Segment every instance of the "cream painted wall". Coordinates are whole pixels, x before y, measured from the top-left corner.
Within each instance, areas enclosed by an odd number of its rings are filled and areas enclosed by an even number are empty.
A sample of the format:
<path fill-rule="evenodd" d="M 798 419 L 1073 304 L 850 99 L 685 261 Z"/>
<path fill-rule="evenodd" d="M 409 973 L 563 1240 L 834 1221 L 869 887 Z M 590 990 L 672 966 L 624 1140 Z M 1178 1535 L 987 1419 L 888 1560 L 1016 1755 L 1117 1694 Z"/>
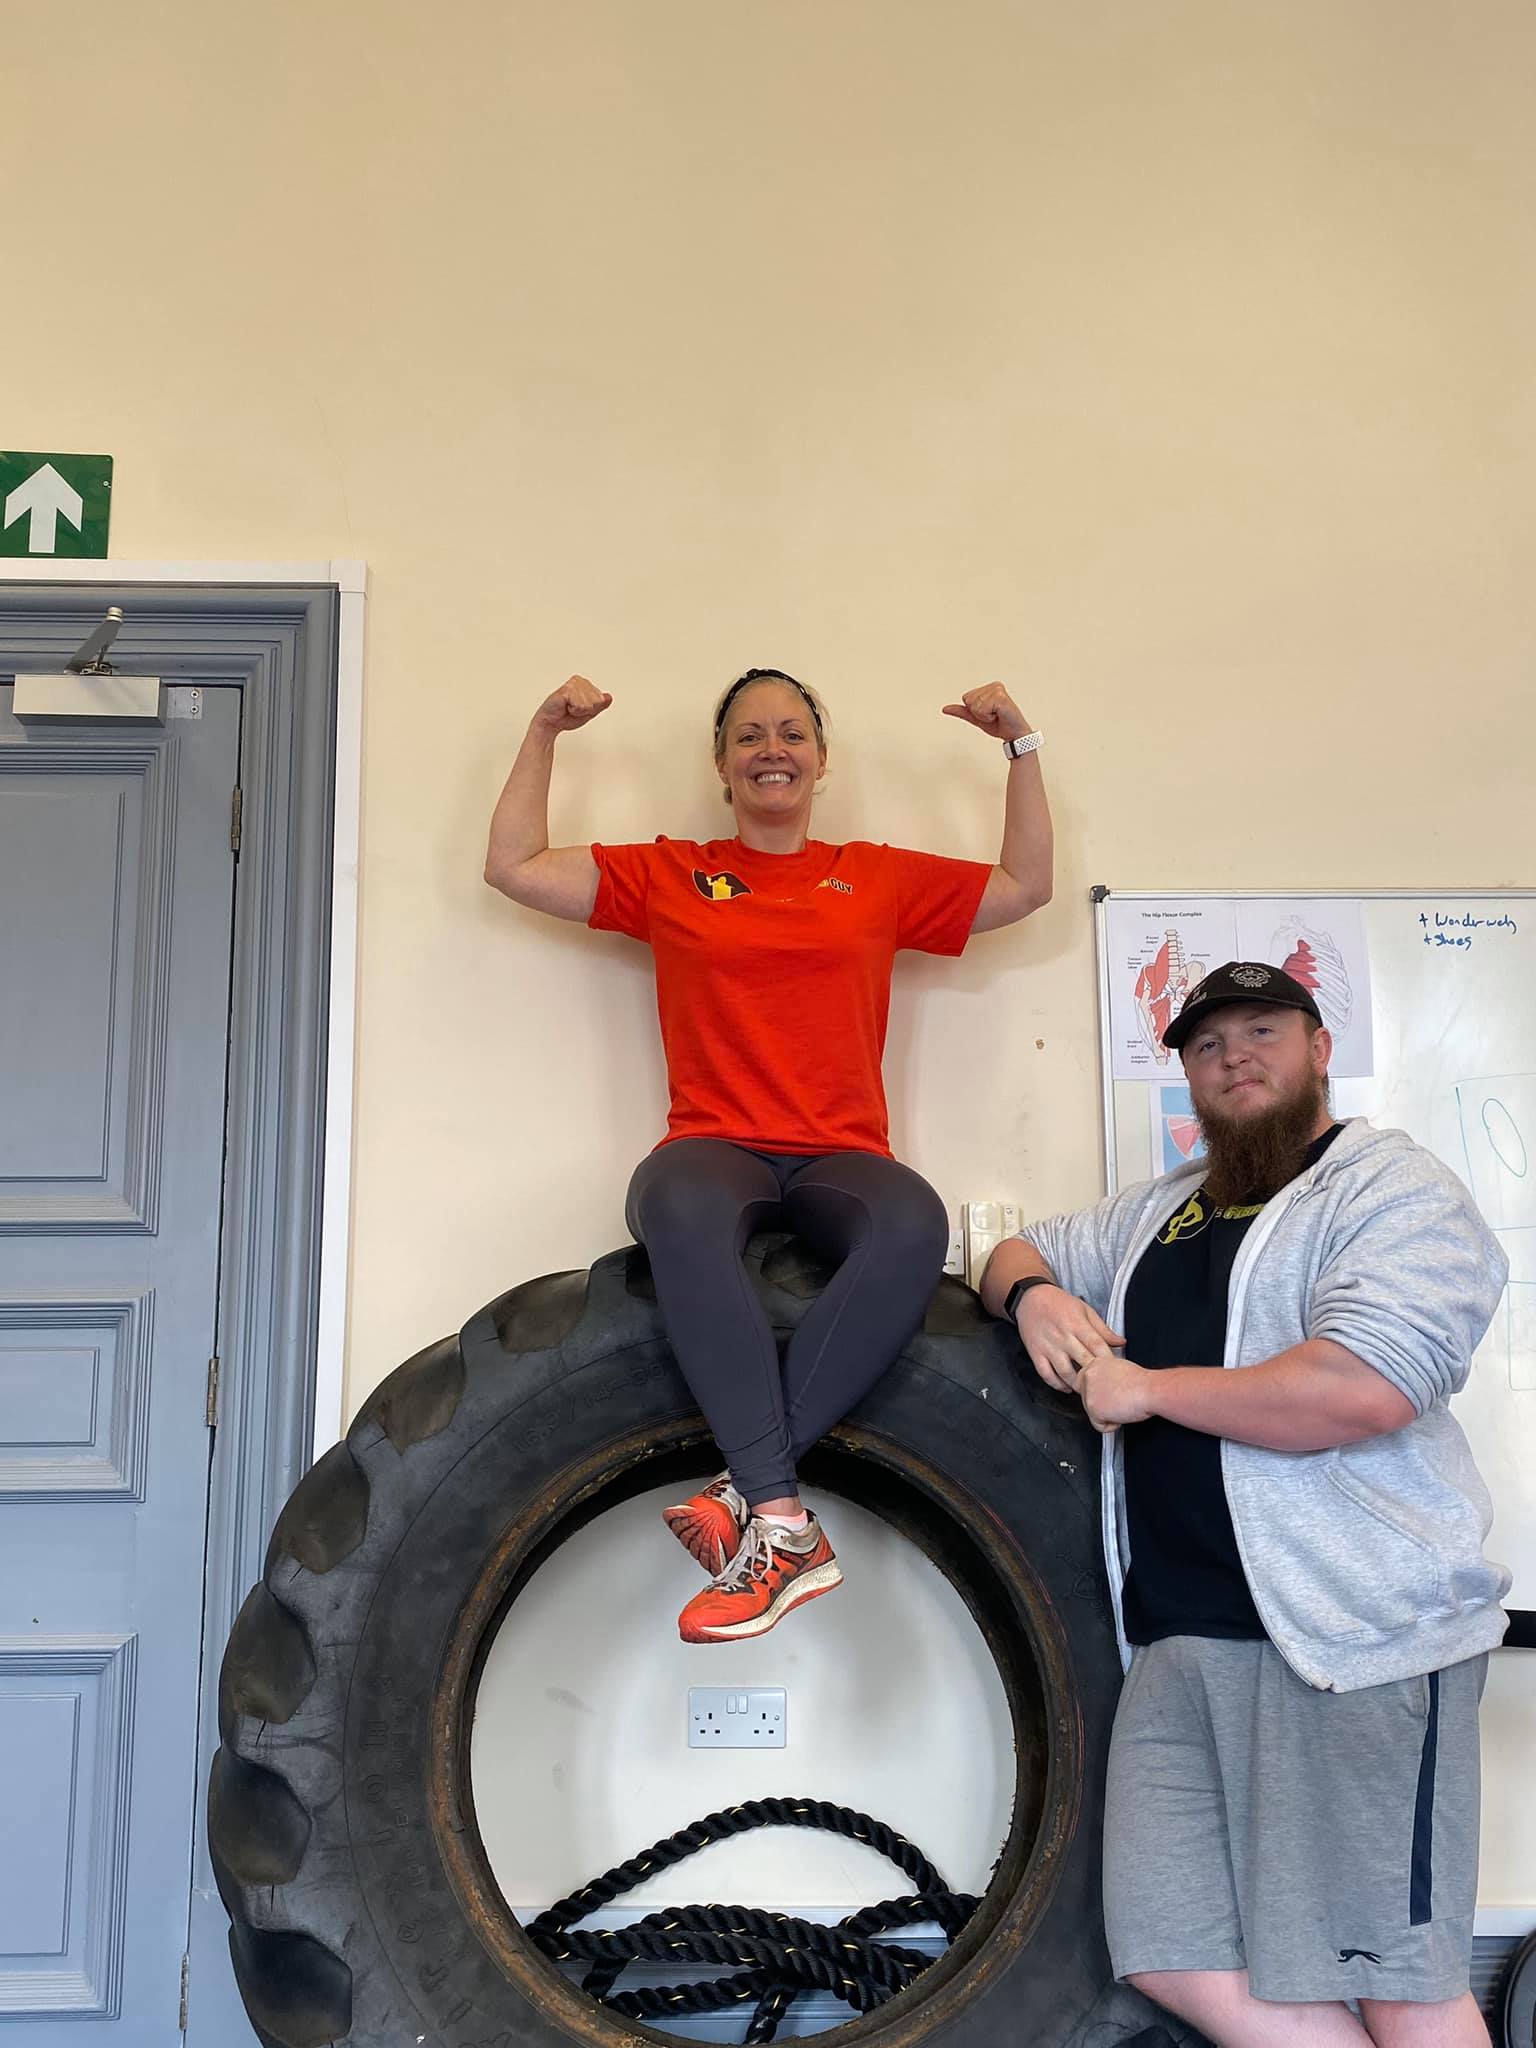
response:
<path fill-rule="evenodd" d="M 1045 1206 L 1091 1197 L 1100 1184 L 1088 885 L 1529 884 L 1536 451 L 1536 16 L 1525 0 L 972 0 L 962 9 L 898 0 L 461 0 L 454 6 L 82 0 L 69 16 L 13 7 L 6 18 L 5 436 L 10 446 L 110 450 L 118 460 L 113 551 L 134 559 L 363 556 L 371 566 L 351 1399 L 495 1290 L 618 1243 L 626 1173 L 658 1132 L 663 1100 L 645 959 L 627 944 L 545 924 L 489 896 L 478 879 L 485 817 L 534 699 L 575 667 L 615 691 L 613 712 L 561 752 L 555 824 L 566 838 L 718 829 L 704 718 L 716 686 L 746 662 L 784 663 L 825 687 L 839 735 L 819 828 L 986 856 L 997 840 L 1000 761 L 937 707 L 967 684 L 1003 675 L 1046 733 L 1061 851 L 1057 901 L 1026 927 L 900 971 L 889 1068 L 897 1145 L 955 1201 L 1006 1192 Z M 1493 1895 L 1536 1900 L 1532 1827 Z"/>

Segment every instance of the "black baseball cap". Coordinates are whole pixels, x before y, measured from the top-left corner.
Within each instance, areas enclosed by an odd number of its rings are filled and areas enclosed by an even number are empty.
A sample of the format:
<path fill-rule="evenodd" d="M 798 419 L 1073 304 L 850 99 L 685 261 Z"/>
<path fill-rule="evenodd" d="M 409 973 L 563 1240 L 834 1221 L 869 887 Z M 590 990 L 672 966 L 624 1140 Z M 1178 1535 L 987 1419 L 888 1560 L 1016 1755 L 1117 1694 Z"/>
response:
<path fill-rule="evenodd" d="M 1321 1024 L 1323 1020 L 1313 994 L 1303 984 L 1281 969 L 1264 962 L 1232 961 L 1211 971 L 1190 993 L 1178 1015 L 1163 1033 L 1163 1044 L 1171 1050 L 1180 1050 L 1203 1017 L 1217 1008 L 1239 1003 L 1263 1003 L 1299 1009 Z"/>

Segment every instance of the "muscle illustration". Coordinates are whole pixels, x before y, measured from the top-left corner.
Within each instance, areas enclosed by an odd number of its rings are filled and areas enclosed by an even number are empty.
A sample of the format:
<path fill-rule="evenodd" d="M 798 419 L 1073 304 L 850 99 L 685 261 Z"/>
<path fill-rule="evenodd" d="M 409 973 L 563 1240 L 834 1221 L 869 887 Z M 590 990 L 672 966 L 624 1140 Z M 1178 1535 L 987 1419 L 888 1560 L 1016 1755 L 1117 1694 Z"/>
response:
<path fill-rule="evenodd" d="M 1343 955 L 1329 933 L 1304 927 L 1294 918 L 1276 934 L 1269 959 L 1286 949 L 1282 962 L 1283 970 L 1314 994 L 1326 1025 L 1338 1036 L 1348 1027 L 1353 1010 L 1353 992 Z"/>
<path fill-rule="evenodd" d="M 1177 1012 L 1197 976 L 1197 969 L 1185 960 L 1177 930 L 1169 929 L 1154 958 L 1138 972 L 1134 990 L 1134 1001 L 1143 1036 L 1159 1064 L 1167 1064 L 1171 1056 L 1162 1042 L 1163 1033 Z"/>
<path fill-rule="evenodd" d="M 1176 1115 L 1168 1115 L 1165 1120 L 1169 1138 L 1185 1159 L 1193 1156 L 1201 1140 L 1199 1120 L 1192 1115 Z"/>

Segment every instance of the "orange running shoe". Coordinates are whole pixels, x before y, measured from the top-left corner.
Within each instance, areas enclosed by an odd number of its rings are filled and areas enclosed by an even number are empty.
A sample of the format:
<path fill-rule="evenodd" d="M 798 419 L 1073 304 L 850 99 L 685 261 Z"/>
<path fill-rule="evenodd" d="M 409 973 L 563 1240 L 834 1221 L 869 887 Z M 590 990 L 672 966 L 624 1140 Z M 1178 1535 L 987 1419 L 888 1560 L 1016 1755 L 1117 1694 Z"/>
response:
<path fill-rule="evenodd" d="M 692 1643 L 732 1642 L 765 1634 L 794 1606 L 833 1589 L 843 1581 L 835 1556 L 816 1518 L 811 1516 L 804 1531 L 793 1531 L 755 1517 L 749 1522 L 740 1546 L 730 1562 L 683 1610 L 678 1620 L 681 1639 Z"/>
<path fill-rule="evenodd" d="M 752 1512 L 725 1472 L 689 1500 L 662 1510 L 662 1520 L 693 1558 L 711 1575 L 721 1573 L 739 1548 Z"/>

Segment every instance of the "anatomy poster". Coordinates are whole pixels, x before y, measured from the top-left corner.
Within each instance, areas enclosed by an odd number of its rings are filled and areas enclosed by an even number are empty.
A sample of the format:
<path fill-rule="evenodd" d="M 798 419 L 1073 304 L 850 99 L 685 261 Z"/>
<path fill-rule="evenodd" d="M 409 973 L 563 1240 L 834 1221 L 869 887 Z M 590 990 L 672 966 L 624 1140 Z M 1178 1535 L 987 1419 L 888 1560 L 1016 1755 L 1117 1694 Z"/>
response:
<path fill-rule="evenodd" d="M 1329 1073 L 1339 1079 L 1371 1076 L 1373 1067 L 1371 979 L 1362 907 L 1358 900 L 1318 898 L 1240 900 L 1237 905 L 1237 957 L 1259 960 L 1280 967 L 1312 992 L 1334 1041 Z"/>
<path fill-rule="evenodd" d="M 1188 1087 L 1181 1083 L 1161 1085 L 1150 1092 L 1149 1101 L 1152 1124 L 1152 1147 L 1153 1171 L 1158 1174 L 1171 1172 L 1204 1155 L 1203 1139 Z"/>
<path fill-rule="evenodd" d="M 1111 895 L 1107 907 L 1107 939 L 1110 991 L 1112 1076 L 1118 1080 L 1180 1080 L 1183 1074 L 1177 1056 L 1162 1046 L 1162 1033 L 1196 983 L 1212 968 L 1237 957 L 1237 907 L 1231 899 L 1176 899 L 1164 907 L 1145 899 L 1118 901 Z"/>

